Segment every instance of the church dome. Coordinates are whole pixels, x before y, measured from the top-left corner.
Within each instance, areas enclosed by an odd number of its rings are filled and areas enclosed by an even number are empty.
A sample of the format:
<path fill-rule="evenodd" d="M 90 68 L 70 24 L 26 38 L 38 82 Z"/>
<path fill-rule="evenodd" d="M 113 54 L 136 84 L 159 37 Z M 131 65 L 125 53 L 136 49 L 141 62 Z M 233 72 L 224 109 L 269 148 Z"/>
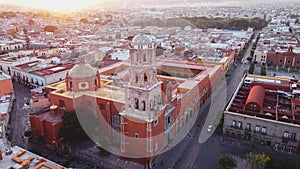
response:
<path fill-rule="evenodd" d="M 79 64 L 75 66 L 71 69 L 71 70 L 69 74 L 71 78 L 78 79 L 86 78 L 91 77 L 96 77 L 96 73 L 97 73 L 95 69 L 91 66 L 88 64 Z"/>
<path fill-rule="evenodd" d="M 133 38 L 132 43 L 135 45 L 148 45 L 152 43 L 152 39 L 148 36 L 144 34 L 141 34 L 137 35 Z"/>

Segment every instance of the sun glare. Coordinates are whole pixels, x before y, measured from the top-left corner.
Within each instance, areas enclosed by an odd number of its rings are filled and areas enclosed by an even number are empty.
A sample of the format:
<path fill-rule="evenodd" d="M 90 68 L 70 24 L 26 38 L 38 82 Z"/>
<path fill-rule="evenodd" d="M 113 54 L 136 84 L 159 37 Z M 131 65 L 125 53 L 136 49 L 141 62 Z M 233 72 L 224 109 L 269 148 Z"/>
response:
<path fill-rule="evenodd" d="M 38 9 L 49 10 L 47 11 L 58 12 L 75 12 L 86 8 L 98 1 L 96 0 L 12 0 L 15 4 L 22 5 Z"/>

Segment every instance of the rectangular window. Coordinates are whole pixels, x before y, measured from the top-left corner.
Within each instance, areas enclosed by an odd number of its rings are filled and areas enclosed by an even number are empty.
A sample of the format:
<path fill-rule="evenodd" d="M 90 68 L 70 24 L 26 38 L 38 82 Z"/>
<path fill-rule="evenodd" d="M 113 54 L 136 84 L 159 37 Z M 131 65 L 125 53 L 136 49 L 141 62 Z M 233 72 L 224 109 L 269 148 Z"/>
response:
<path fill-rule="evenodd" d="M 102 111 L 106 109 L 106 108 L 105 104 L 101 103 L 99 105 L 99 109 Z"/>
<path fill-rule="evenodd" d="M 284 138 L 289 138 L 289 132 L 285 131 L 283 135 Z"/>
<path fill-rule="evenodd" d="M 247 123 L 246 127 L 247 128 L 245 129 L 250 131 L 251 129 L 251 124 L 249 123 Z"/>
<path fill-rule="evenodd" d="M 242 128 L 242 122 L 238 122 L 237 125 L 238 128 Z"/>
<path fill-rule="evenodd" d="M 296 140 L 296 133 L 292 133 L 291 135 L 291 139 Z"/>
<path fill-rule="evenodd" d="M 267 128 L 266 127 L 262 127 L 262 131 L 261 129 L 262 134 L 266 134 L 267 132 Z"/>
<path fill-rule="evenodd" d="M 232 127 L 236 127 L 236 122 L 237 121 L 233 120 L 232 125 Z"/>
<path fill-rule="evenodd" d="M 258 124 L 255 128 L 255 131 L 258 132 L 260 131 L 260 126 Z"/>

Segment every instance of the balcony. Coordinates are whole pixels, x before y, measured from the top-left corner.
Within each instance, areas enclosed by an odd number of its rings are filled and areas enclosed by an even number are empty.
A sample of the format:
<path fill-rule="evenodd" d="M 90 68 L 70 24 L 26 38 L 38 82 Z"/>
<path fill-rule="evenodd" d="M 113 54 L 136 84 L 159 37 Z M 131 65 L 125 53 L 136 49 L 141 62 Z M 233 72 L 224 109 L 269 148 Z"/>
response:
<path fill-rule="evenodd" d="M 282 136 L 282 142 L 285 143 L 289 142 L 289 141 L 293 142 L 297 142 L 296 138 L 288 137 Z"/>

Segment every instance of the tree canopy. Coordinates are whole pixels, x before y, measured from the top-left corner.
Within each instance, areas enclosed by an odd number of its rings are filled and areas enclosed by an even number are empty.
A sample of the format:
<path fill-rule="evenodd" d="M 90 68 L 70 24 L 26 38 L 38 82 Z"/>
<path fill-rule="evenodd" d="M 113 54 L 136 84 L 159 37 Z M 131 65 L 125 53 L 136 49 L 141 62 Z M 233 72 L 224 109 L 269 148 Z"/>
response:
<path fill-rule="evenodd" d="M 251 19 L 247 18 L 215 18 L 199 17 L 196 17 L 192 18 L 184 18 L 194 24 L 199 28 L 205 29 L 210 28 L 226 29 L 235 30 L 240 30 L 244 29 L 245 30 L 249 28 L 250 27 L 252 27 L 257 30 L 258 29 L 260 29 L 266 26 L 267 25 L 266 21 L 263 20 L 258 18 Z"/>
<path fill-rule="evenodd" d="M 267 22 L 262 19 L 258 18 L 252 18 L 254 19 L 246 18 L 218 18 L 196 17 L 181 17 L 183 18 L 179 18 L 159 19 L 157 18 L 152 20 L 146 21 L 140 21 L 135 23 L 135 25 L 142 26 L 142 27 L 149 26 L 170 27 L 180 27 L 182 28 L 189 25 L 193 27 L 196 27 L 201 29 L 214 28 L 221 29 L 240 30 L 244 29 L 245 30 L 249 28 L 249 27 L 253 27 L 256 30 L 261 29 L 266 26 L 267 26 Z"/>
<path fill-rule="evenodd" d="M 246 160 L 251 164 L 251 168 L 253 169 L 257 168 L 258 165 L 258 169 L 263 169 L 267 166 L 268 166 L 271 161 L 271 159 L 270 155 L 269 155 L 265 153 L 258 153 L 256 154 L 251 152 L 246 154 Z"/>
<path fill-rule="evenodd" d="M 234 159 L 231 155 L 225 154 L 226 155 L 222 155 L 219 159 L 219 169 L 232 169 L 236 167 L 237 166 L 237 162 L 236 159 Z"/>
<path fill-rule="evenodd" d="M 64 140 L 71 141 L 71 140 L 75 140 L 75 141 L 83 138 L 86 137 L 84 130 L 82 128 L 78 119 L 75 111 L 71 111 L 73 112 L 68 112 L 64 113 L 63 118 L 63 125 L 59 132 L 59 136 L 64 138 Z"/>

